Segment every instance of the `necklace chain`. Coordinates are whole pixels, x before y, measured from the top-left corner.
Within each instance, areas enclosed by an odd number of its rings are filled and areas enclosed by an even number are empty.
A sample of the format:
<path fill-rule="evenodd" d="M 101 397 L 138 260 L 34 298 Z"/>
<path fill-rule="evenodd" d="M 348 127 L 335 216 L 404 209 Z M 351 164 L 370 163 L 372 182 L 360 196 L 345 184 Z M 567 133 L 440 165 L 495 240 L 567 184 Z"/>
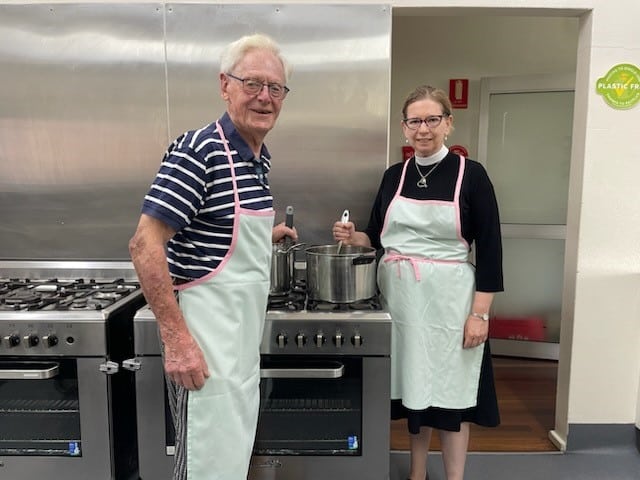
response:
<path fill-rule="evenodd" d="M 441 162 L 442 161 L 439 161 L 425 174 L 422 173 L 420 169 L 416 160 L 414 158 L 414 163 L 416 167 L 416 169 L 420 177 L 416 185 L 420 188 L 427 188 L 428 186 L 426 179 L 438 166 Z"/>

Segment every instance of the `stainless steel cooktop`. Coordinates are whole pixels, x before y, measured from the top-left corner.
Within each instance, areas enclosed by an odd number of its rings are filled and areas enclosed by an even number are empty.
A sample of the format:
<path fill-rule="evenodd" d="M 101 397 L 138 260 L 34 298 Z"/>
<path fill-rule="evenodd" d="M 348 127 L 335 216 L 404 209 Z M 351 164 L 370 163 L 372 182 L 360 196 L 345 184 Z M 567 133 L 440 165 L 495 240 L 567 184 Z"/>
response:
<path fill-rule="evenodd" d="M 120 343 L 118 337 L 126 337 L 127 333 L 121 324 L 132 319 L 133 313 L 145 303 L 132 264 L 124 262 L 70 262 L 56 261 L 46 262 L 0 261 L 0 355 L 21 356 L 106 354 L 109 340 L 115 345 Z"/>

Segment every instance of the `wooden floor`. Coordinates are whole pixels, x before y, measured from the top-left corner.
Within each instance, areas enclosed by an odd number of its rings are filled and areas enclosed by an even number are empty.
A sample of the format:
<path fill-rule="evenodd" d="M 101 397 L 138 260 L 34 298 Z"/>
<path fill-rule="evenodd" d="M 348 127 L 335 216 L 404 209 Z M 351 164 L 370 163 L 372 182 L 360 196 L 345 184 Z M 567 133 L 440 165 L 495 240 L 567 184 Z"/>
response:
<path fill-rule="evenodd" d="M 541 452 L 558 450 L 548 438 L 548 432 L 554 428 L 557 369 L 557 361 L 521 359 L 502 357 L 493 357 L 493 363 L 497 394 L 501 418 L 501 425 L 495 428 L 486 428 L 472 425 L 469 446 L 469 452 Z M 391 450 L 409 450 L 409 445 L 406 420 L 391 421 Z M 431 450 L 441 450 L 438 435 L 434 433 L 431 444 Z"/>

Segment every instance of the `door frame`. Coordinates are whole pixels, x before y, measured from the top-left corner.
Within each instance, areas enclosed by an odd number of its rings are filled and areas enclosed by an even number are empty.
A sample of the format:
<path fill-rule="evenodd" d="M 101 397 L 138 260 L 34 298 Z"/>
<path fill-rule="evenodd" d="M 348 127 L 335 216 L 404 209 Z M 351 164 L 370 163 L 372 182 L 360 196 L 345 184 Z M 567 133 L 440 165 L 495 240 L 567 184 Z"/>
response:
<path fill-rule="evenodd" d="M 477 149 L 479 162 L 487 169 L 487 162 L 490 96 L 494 94 L 575 91 L 575 73 L 563 73 L 559 74 L 548 74 L 488 77 L 481 78 L 480 91 L 480 101 L 478 139 Z M 559 360 L 560 343 L 498 339 L 491 339 L 492 354 L 530 358 Z M 535 225 L 509 224 L 501 223 L 502 238 L 520 238 L 557 239 L 566 240 L 567 225 Z"/>

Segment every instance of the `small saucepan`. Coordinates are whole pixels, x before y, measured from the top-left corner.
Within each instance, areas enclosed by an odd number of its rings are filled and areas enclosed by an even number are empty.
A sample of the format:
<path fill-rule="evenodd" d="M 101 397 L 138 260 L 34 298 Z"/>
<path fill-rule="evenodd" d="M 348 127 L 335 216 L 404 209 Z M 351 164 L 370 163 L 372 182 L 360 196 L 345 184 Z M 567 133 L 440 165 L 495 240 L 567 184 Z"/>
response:
<path fill-rule="evenodd" d="M 293 278 L 295 258 L 294 252 L 300 249 L 306 245 L 305 243 L 299 243 L 291 245 L 284 243 L 273 243 L 272 247 L 271 270 L 269 295 L 285 295 L 290 292 Z"/>

